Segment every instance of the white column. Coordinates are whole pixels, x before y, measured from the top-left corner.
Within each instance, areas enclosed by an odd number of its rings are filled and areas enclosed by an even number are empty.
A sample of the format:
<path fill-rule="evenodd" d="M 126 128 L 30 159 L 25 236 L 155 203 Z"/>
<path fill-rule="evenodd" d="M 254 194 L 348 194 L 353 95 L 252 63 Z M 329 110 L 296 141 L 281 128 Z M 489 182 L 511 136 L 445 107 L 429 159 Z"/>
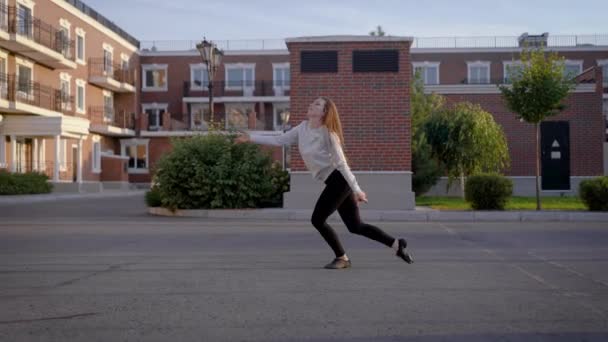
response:
<path fill-rule="evenodd" d="M 46 159 L 45 142 L 45 138 L 41 138 L 41 143 L 39 151 L 40 152 L 39 159 L 39 170 L 44 171 L 46 170 Z"/>
<path fill-rule="evenodd" d="M 11 135 L 10 137 L 11 147 L 11 167 L 10 169 L 12 173 L 15 173 L 16 171 L 16 162 L 17 158 L 16 156 L 17 152 L 16 137 L 15 135 Z"/>
<path fill-rule="evenodd" d="M 82 183 L 82 154 L 83 142 L 83 138 L 79 138 L 78 143 L 78 151 L 77 170 L 77 181 L 78 183 Z"/>
<path fill-rule="evenodd" d="M 32 167 L 34 171 L 38 171 L 39 169 L 39 162 L 38 164 L 39 158 L 39 151 L 38 138 L 34 137 L 33 140 L 33 146 L 32 159 L 33 157 L 32 165 L 33 163 Z"/>
<path fill-rule="evenodd" d="M 53 177 L 53 181 L 58 183 L 59 179 L 60 159 L 60 144 L 61 142 L 60 135 L 56 135 L 54 138 L 55 142 L 54 170 Z"/>

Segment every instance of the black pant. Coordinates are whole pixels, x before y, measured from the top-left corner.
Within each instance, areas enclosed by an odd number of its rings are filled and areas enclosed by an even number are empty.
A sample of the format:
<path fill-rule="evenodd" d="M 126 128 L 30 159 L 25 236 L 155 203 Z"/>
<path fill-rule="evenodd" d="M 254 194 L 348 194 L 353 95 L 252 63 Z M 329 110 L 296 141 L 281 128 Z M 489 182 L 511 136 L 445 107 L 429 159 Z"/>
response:
<path fill-rule="evenodd" d="M 348 229 L 351 233 L 358 234 L 379 242 L 389 247 L 393 245 L 395 239 L 377 227 L 362 222 L 360 218 L 358 206 L 353 192 L 340 171 L 335 169 L 325 181 L 326 186 L 319 198 L 315 206 L 312 216 L 311 221 L 314 227 L 318 230 L 334 252 L 337 258 L 345 254 L 344 250 L 335 231 L 325 220 L 337 209 L 340 216 Z"/>

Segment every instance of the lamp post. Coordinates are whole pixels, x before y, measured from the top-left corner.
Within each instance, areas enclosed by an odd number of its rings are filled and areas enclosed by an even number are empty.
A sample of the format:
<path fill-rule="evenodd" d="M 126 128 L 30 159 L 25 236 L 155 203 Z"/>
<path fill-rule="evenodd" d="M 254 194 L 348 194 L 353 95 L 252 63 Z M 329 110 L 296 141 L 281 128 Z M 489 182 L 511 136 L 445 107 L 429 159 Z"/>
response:
<path fill-rule="evenodd" d="M 282 127 L 283 133 L 285 133 L 287 129 L 287 124 L 289 120 L 290 116 L 290 112 L 287 110 L 285 110 L 280 113 L 281 123 L 282 121 Z M 283 165 L 284 169 L 286 169 L 287 151 L 286 147 L 284 145 L 283 148 Z"/>
<path fill-rule="evenodd" d="M 213 103 L 213 82 L 214 76 L 221 62 L 223 52 L 217 48 L 213 42 L 207 41 L 205 37 L 203 41 L 196 45 L 196 48 L 199 52 L 201 56 L 203 61 L 206 65 L 207 72 L 208 77 L 209 99 L 209 106 L 210 120 L 212 121 L 214 116 Z"/>

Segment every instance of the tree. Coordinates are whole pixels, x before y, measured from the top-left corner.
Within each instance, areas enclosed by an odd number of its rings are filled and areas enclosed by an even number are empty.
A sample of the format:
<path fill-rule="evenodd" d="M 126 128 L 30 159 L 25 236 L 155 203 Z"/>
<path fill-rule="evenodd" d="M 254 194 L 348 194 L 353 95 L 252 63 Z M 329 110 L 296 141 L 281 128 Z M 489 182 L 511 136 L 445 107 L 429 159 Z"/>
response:
<path fill-rule="evenodd" d="M 378 36 L 380 37 L 385 36 L 385 32 L 383 31 L 381 26 L 379 25 L 378 25 L 375 31 L 370 31 L 369 35 L 374 36 Z"/>
<path fill-rule="evenodd" d="M 424 94 L 424 85 L 420 73 L 416 73 L 411 86 L 411 98 L 412 136 L 412 169 L 413 173 L 412 182 L 413 191 L 418 196 L 428 191 L 432 186 L 436 184 L 442 173 L 442 169 L 438 160 L 432 158 L 430 145 L 427 142 L 424 128 L 424 124 L 428 119 L 432 113 L 443 110 L 445 99 L 443 96 L 436 94 Z"/>
<path fill-rule="evenodd" d="M 448 177 L 448 189 L 456 178 L 460 177 L 462 194 L 464 196 L 465 176 L 483 172 L 500 172 L 509 165 L 509 157 L 506 139 L 501 127 L 494 120 L 491 114 L 483 110 L 479 105 L 465 102 L 457 104 L 451 108 L 433 113 L 424 125 L 427 140 L 431 147 L 433 156 L 439 159 L 444 166 Z"/>
<path fill-rule="evenodd" d="M 521 55 L 522 64 L 516 72 L 509 71 L 512 75 L 512 85 L 501 85 L 500 89 L 508 109 L 517 114 L 519 118 L 534 125 L 536 138 L 536 194 L 537 210 L 541 210 L 540 193 L 540 124 L 544 119 L 557 114 L 565 108 L 563 101 L 574 86 L 572 75 L 565 75 L 563 58 L 559 58 L 555 52 L 545 53 L 542 48 L 533 50 L 525 49 Z"/>

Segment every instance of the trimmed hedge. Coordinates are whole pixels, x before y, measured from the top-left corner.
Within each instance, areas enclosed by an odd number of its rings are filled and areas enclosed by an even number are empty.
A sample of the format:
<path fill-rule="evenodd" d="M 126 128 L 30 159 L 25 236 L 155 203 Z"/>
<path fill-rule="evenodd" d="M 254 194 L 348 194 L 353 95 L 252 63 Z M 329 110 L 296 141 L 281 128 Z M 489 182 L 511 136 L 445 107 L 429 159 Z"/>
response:
<path fill-rule="evenodd" d="M 584 180 L 579 184 L 579 195 L 584 204 L 592 211 L 608 211 L 608 176 L 603 176 L 592 179 Z"/>
<path fill-rule="evenodd" d="M 145 193 L 145 201 L 148 207 L 160 207 L 162 204 L 160 193 L 157 188 L 154 187 Z"/>
<path fill-rule="evenodd" d="M 53 185 L 48 182 L 49 177 L 45 174 L 36 172 L 20 173 L 12 173 L 5 171 L 0 171 L 0 195 L 38 194 L 49 193 L 52 191 Z"/>
<path fill-rule="evenodd" d="M 506 204 L 509 198 L 512 194 L 513 186 L 512 181 L 501 175 L 492 173 L 483 173 L 468 177 L 465 186 L 465 198 L 467 202 L 469 202 L 474 210 L 504 210 Z"/>

